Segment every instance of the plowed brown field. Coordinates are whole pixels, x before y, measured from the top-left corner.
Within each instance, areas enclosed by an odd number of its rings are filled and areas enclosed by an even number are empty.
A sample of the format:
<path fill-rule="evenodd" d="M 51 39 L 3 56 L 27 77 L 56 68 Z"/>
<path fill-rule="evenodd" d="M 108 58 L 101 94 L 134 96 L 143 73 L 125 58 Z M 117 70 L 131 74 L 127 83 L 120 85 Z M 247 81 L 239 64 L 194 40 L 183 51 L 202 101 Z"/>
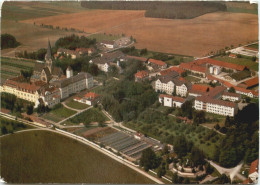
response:
<path fill-rule="evenodd" d="M 56 26 L 80 29 L 90 33 L 103 32 L 115 34 L 119 34 L 123 33 L 129 36 L 131 35 L 137 40 L 136 47 L 139 48 L 148 48 L 149 50 L 187 55 L 196 56 L 203 56 L 211 51 L 215 51 L 231 45 L 245 44 L 258 39 L 258 19 L 257 15 L 238 13 L 234 13 L 220 12 L 207 14 L 193 19 L 177 20 L 153 18 L 144 18 L 144 11 L 128 11 L 94 10 L 81 13 L 67 14 L 28 20 L 22 21 L 25 23 L 50 24 Z"/>

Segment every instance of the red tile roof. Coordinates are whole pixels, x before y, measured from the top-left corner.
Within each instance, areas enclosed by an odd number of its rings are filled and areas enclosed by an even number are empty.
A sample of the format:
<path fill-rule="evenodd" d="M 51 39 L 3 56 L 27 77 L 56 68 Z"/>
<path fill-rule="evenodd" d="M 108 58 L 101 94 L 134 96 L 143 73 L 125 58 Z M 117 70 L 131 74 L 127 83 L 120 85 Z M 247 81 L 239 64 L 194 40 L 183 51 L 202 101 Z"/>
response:
<path fill-rule="evenodd" d="M 210 58 L 206 58 L 204 59 L 200 59 L 200 61 L 198 62 L 207 63 L 218 66 L 226 68 L 234 69 L 239 71 L 243 71 L 246 67 L 247 66 L 235 64 L 221 61 L 215 60 Z"/>
<path fill-rule="evenodd" d="M 198 92 L 206 93 L 207 92 L 211 91 L 213 88 L 207 85 L 195 84 L 193 84 L 192 87 L 191 91 Z"/>
<path fill-rule="evenodd" d="M 178 67 L 174 67 L 176 66 L 172 67 L 171 67 L 167 69 L 160 72 L 161 75 L 164 76 L 168 74 L 168 73 L 172 71 L 176 71 L 177 72 L 181 75 L 182 72 L 183 74 L 184 70 Z"/>
<path fill-rule="evenodd" d="M 174 101 L 184 103 L 185 101 L 185 99 L 177 96 L 175 96 L 164 94 L 160 94 L 160 96 L 158 97 L 163 98 L 165 97 L 170 98 Z"/>
<path fill-rule="evenodd" d="M 93 92 L 90 92 L 84 95 L 84 97 L 88 99 L 92 99 L 91 100 L 96 98 L 100 96 L 100 95 L 97 94 Z"/>
<path fill-rule="evenodd" d="M 255 172 L 258 172 L 259 161 L 257 158 L 256 160 L 252 162 L 250 167 L 249 174 L 249 175 Z"/>
<path fill-rule="evenodd" d="M 181 63 L 179 67 L 185 70 L 195 71 L 203 73 L 206 73 L 206 67 L 202 66 L 201 66 L 195 62 L 191 62 L 189 63 Z"/>
<path fill-rule="evenodd" d="M 236 58 L 237 58 L 237 55 L 236 54 L 232 54 L 232 52 L 229 56 L 229 57 Z"/>
<path fill-rule="evenodd" d="M 157 65 L 164 66 L 166 65 L 166 63 L 160 60 L 153 59 L 149 59 L 149 62 Z"/>
<path fill-rule="evenodd" d="M 255 86 L 259 84 L 259 80 L 258 75 L 257 77 L 250 79 L 241 83 L 244 84 L 248 87 L 247 88 L 253 87 L 251 86 Z"/>
<path fill-rule="evenodd" d="M 149 75 L 148 72 L 147 72 L 143 70 L 138 72 L 135 74 L 136 79 L 137 78 L 144 78 L 148 76 Z"/>
<path fill-rule="evenodd" d="M 23 81 L 21 75 L 20 77 L 16 77 L 9 79 L 6 80 L 4 84 L 4 85 L 9 86 L 15 88 L 19 90 L 23 90 L 31 92 L 33 92 L 33 93 L 38 90 L 43 86 L 47 84 L 46 83 L 42 81 L 31 82 L 27 82 Z"/>
<path fill-rule="evenodd" d="M 208 96 L 214 98 L 218 95 L 222 94 L 226 89 L 226 87 L 222 86 L 218 86 L 214 88 L 208 93 Z"/>
<path fill-rule="evenodd" d="M 223 92 L 222 96 L 223 95 L 233 97 L 240 97 L 240 94 L 228 92 Z"/>

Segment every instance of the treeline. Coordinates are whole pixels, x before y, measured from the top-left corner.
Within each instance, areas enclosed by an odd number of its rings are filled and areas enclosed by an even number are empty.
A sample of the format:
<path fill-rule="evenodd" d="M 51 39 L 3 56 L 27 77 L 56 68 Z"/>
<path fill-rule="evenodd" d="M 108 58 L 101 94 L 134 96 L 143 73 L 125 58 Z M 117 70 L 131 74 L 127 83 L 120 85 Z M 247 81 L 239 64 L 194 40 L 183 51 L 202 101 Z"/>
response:
<path fill-rule="evenodd" d="M 74 49 L 82 47 L 85 48 L 94 47 L 94 46 L 96 43 L 96 39 L 90 39 L 84 36 L 82 36 L 80 37 L 74 34 L 71 34 L 73 35 L 63 37 L 58 39 L 55 44 L 55 47 L 58 48 L 64 48 L 72 50 L 76 50 Z"/>
<path fill-rule="evenodd" d="M 1 50 L 4 49 L 10 48 L 14 48 L 20 45 L 20 43 L 16 41 L 16 39 L 13 35 L 9 34 L 1 34 Z"/>
<path fill-rule="evenodd" d="M 17 121 L 9 120 L 2 117 L 0 117 L 1 127 L 0 125 L 1 129 L 1 133 L 0 135 L 4 135 L 7 134 L 12 133 L 17 130 L 21 130 L 27 128 L 28 128 L 30 127 L 26 125 Z"/>
<path fill-rule="evenodd" d="M 126 1 L 84 1 L 86 2 L 81 2 L 81 6 L 90 9 L 100 9 L 123 10 L 146 10 L 145 15 L 147 17 L 159 18 L 178 19 L 188 19 L 203 15 L 207 13 L 219 11 L 225 11 L 228 9 L 224 3 L 216 2 L 173 2 L 147 1 L 136 1 L 132 2 Z"/>
<path fill-rule="evenodd" d="M 19 52 L 16 52 L 15 55 L 16 57 L 23 58 L 38 60 L 44 60 L 45 56 L 46 52 L 47 54 L 47 49 L 43 48 L 39 49 L 38 51 L 32 52 L 27 52 L 27 50 Z"/>

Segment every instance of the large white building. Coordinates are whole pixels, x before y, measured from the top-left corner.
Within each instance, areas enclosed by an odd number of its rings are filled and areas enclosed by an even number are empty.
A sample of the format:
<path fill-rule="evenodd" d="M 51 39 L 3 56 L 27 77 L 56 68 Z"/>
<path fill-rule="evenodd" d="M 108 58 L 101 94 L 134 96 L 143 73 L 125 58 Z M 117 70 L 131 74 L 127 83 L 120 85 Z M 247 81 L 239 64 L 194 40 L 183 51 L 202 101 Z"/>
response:
<path fill-rule="evenodd" d="M 9 79 L 5 81 L 1 88 L 0 87 L 1 92 L 4 92 L 12 94 L 18 97 L 19 98 L 29 101 L 35 104 L 36 108 L 40 103 L 44 103 L 45 107 L 46 106 L 52 107 L 60 102 L 60 94 L 58 89 L 54 86 L 49 84 L 42 81 L 30 82 L 26 82 L 21 76 Z"/>
<path fill-rule="evenodd" d="M 178 95 L 183 96 L 181 97 L 187 96 L 188 90 L 191 89 L 192 85 L 190 82 L 187 82 L 178 78 L 179 74 L 176 72 L 172 71 L 172 75 L 162 76 L 158 78 L 155 82 L 155 83 L 154 87 L 156 91 L 163 92 L 168 93 L 166 94 L 172 95 L 174 92 L 175 90 L 176 95 Z"/>
<path fill-rule="evenodd" d="M 221 115 L 225 116 L 229 116 L 233 117 L 237 111 L 238 108 L 236 103 L 235 105 L 235 103 L 212 98 L 207 96 L 203 96 L 199 97 L 196 97 L 194 106 L 196 110 L 202 110 L 207 112 Z"/>
<path fill-rule="evenodd" d="M 241 95 L 236 93 L 224 92 L 223 91 L 222 98 L 224 100 L 226 100 L 234 102 L 236 101 L 240 101 Z"/>
<path fill-rule="evenodd" d="M 71 94 L 79 92 L 82 90 L 91 88 L 94 84 L 93 80 L 93 76 L 88 73 L 82 72 L 81 72 L 74 76 L 70 76 L 71 73 L 69 72 L 68 71 L 72 69 L 67 69 L 67 73 L 67 78 L 61 80 L 57 80 L 51 83 L 53 85 L 59 89 L 61 99 L 63 99 L 69 97 Z"/>

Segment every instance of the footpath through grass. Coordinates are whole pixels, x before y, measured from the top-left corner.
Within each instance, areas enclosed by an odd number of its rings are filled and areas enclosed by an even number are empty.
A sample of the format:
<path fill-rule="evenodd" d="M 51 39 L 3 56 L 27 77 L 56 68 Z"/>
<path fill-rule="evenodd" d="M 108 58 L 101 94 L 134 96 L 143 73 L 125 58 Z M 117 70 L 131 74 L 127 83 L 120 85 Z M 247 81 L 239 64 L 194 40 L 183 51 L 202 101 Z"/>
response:
<path fill-rule="evenodd" d="M 1 177 L 9 183 L 88 183 L 95 184 L 93 183 L 132 184 L 150 184 L 154 182 L 142 175 L 118 162 L 95 150 L 88 146 L 64 136 L 48 131 L 33 131 L 29 132 L 19 133 L 12 135 L 6 136 L 0 139 L 1 145 Z"/>
<path fill-rule="evenodd" d="M 44 114 L 43 117 L 45 119 L 50 120 L 56 122 L 58 122 L 76 113 L 77 112 L 66 108 L 61 104 L 59 106 L 55 107 L 49 112 Z"/>
<path fill-rule="evenodd" d="M 89 109 L 68 120 L 62 124 L 70 125 L 77 124 L 75 125 L 82 123 L 85 125 L 87 125 L 91 123 L 92 122 L 105 123 L 103 122 L 108 121 L 108 119 L 99 109 L 95 108 L 90 108 L 92 109 Z"/>

